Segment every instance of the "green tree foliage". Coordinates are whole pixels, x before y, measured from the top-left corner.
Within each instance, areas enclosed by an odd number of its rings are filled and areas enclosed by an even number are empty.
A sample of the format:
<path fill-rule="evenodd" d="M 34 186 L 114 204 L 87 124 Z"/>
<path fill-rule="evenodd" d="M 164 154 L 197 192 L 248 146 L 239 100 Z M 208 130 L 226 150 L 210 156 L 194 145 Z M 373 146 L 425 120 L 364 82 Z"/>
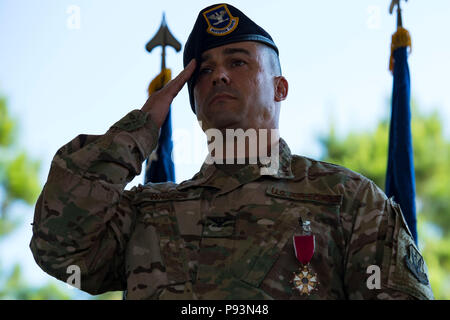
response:
<path fill-rule="evenodd" d="M 43 286 L 30 286 L 23 278 L 20 265 L 16 263 L 11 271 L 8 275 L 4 270 L 0 269 L 0 282 L 1 286 L 0 293 L 0 299 L 39 300 L 57 299 L 59 300 L 66 299 L 70 299 L 70 295 L 63 291 L 57 286 L 54 284 L 47 284 Z"/>
<path fill-rule="evenodd" d="M 9 219 L 7 219 L 7 215 L 10 205 L 17 201 L 23 201 L 30 205 L 34 204 L 39 194 L 40 188 L 38 175 L 40 164 L 38 161 L 32 161 L 24 150 L 18 150 L 16 138 L 17 132 L 17 125 L 10 115 L 9 115 L 5 98 L 0 97 L 0 219 L 0 236 L 3 236 L 10 232 L 14 229 L 14 223 Z"/>
<path fill-rule="evenodd" d="M 0 187 L 2 191 L 2 197 L 0 205 L 1 210 L 0 213 L 2 218 L 7 214 L 8 208 L 14 201 L 24 201 L 31 206 L 36 200 L 40 190 L 38 175 L 40 163 L 32 160 L 28 157 L 25 151 L 18 151 L 16 147 L 16 126 L 14 121 L 8 113 L 5 98 L 0 97 Z M 12 231 L 9 227 L 5 231 Z M 6 228 L 0 227 L 0 231 Z"/>
<path fill-rule="evenodd" d="M 430 282 L 436 299 L 450 299 L 450 199 L 449 195 L 450 185 L 450 142 L 444 138 L 441 119 L 438 113 L 425 114 L 421 113 L 413 100 L 412 105 L 412 131 L 416 186 L 416 195 L 419 245 L 429 268 Z M 328 135 L 320 138 L 324 151 L 323 161 L 339 164 L 364 175 L 374 181 L 378 186 L 384 190 L 386 173 L 389 130 L 389 119 L 384 119 L 371 131 L 350 133 L 344 137 L 338 137 L 332 124 Z"/>
<path fill-rule="evenodd" d="M 8 234 L 12 233 L 22 222 L 21 217 L 11 217 L 8 212 L 12 204 L 19 201 L 23 201 L 29 205 L 33 205 L 37 199 L 41 187 L 40 187 L 38 175 L 40 163 L 30 159 L 26 152 L 17 148 L 17 125 L 13 118 L 9 115 L 5 98 L 0 97 L 0 211 L 0 241 L 4 240 Z M 11 270 L 6 270 L 4 265 L 0 265 L 0 299 L 67 299 L 69 296 L 52 284 L 36 287 L 31 286 L 26 283 L 22 276 L 21 268 L 19 264 L 15 264 Z M 29 248 L 23 248 L 24 251 Z"/>

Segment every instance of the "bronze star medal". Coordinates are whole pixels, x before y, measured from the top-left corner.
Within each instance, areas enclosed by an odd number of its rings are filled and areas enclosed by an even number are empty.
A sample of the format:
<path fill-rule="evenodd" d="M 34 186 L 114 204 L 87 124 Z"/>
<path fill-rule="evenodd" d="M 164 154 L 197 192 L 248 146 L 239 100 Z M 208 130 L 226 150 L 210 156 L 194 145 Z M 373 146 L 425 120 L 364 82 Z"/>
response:
<path fill-rule="evenodd" d="M 294 234 L 293 239 L 295 255 L 301 264 L 298 272 L 293 273 L 294 277 L 292 281 L 291 281 L 294 285 L 293 289 L 298 290 L 300 294 L 310 295 L 310 293 L 317 289 L 319 283 L 317 279 L 317 275 L 313 271 L 309 263 L 314 253 L 315 245 L 315 240 L 314 236 L 311 232 L 310 223 L 309 221 L 302 222 L 300 217 L 299 222 L 302 227 L 302 232 L 299 234 Z"/>

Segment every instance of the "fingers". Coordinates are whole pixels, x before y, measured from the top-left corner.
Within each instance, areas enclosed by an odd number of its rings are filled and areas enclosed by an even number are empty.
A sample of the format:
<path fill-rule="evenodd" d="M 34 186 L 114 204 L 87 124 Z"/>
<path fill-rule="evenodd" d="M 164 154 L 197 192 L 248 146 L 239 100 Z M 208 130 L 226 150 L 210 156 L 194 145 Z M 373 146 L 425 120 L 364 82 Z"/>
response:
<path fill-rule="evenodd" d="M 196 62 L 195 59 L 192 59 L 183 71 L 180 72 L 177 77 L 172 80 L 166 85 L 164 89 L 168 91 L 173 97 L 175 97 L 192 75 L 194 71 L 196 66 Z"/>
<path fill-rule="evenodd" d="M 141 110 L 150 114 L 155 123 L 160 127 L 164 121 L 168 111 L 170 105 L 175 97 L 192 75 L 195 69 L 196 65 L 195 59 L 192 59 L 183 71 L 180 72 L 180 74 L 161 89 L 151 94 L 144 105 Z"/>

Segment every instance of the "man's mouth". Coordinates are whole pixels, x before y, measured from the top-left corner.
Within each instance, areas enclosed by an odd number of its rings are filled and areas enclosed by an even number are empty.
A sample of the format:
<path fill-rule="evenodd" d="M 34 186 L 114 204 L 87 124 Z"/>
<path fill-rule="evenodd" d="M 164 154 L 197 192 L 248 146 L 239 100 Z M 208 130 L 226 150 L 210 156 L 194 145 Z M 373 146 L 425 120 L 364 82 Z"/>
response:
<path fill-rule="evenodd" d="M 212 104 L 221 100 L 228 100 L 237 99 L 233 96 L 225 93 L 219 93 L 221 94 L 216 94 L 211 100 L 209 104 L 211 105 Z"/>

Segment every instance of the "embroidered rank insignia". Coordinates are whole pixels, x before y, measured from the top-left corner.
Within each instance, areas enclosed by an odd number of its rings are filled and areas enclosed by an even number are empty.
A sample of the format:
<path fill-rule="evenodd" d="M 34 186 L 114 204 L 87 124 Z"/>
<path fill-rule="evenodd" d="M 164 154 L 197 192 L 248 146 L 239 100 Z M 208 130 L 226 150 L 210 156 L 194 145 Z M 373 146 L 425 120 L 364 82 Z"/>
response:
<path fill-rule="evenodd" d="M 237 26 L 239 21 L 239 17 L 233 17 L 230 12 L 226 4 L 222 4 L 215 7 L 204 12 L 203 11 L 203 15 L 206 20 L 208 24 L 207 32 L 213 35 L 218 36 L 223 36 L 228 34 L 235 30 Z"/>
<path fill-rule="evenodd" d="M 405 261 L 406 265 L 413 275 L 418 279 L 421 284 L 428 285 L 429 281 L 426 273 L 424 269 L 424 262 L 423 258 L 419 252 L 412 243 L 408 247 L 408 255 L 405 256 Z"/>

